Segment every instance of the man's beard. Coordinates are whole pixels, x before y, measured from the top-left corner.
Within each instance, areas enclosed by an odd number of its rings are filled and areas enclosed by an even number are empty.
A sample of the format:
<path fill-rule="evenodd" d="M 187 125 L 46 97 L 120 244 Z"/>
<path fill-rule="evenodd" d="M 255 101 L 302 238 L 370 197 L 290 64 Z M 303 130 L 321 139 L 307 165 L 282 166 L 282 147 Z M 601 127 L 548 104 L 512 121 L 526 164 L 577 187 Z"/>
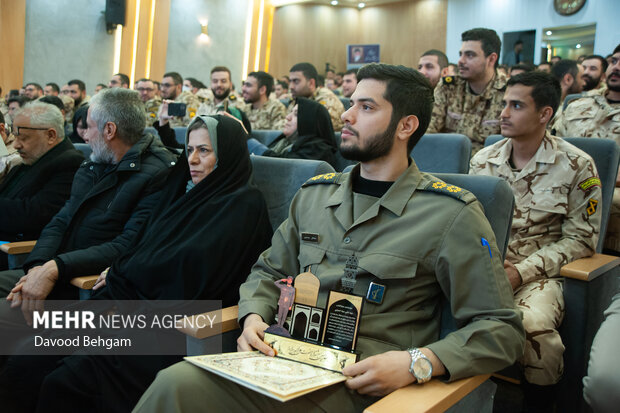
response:
<path fill-rule="evenodd" d="M 223 100 L 226 98 L 227 98 L 231 91 L 230 89 L 225 90 L 222 94 L 217 94 L 215 90 L 212 89 L 213 94 L 215 98 L 219 100 Z"/>
<path fill-rule="evenodd" d="M 398 125 L 398 120 L 391 119 L 390 123 L 384 132 L 375 135 L 369 138 L 364 148 L 361 148 L 359 145 L 344 147 L 342 141 L 339 149 L 341 154 L 345 159 L 362 162 L 367 162 L 386 156 L 392 148 L 394 143 L 394 135 Z M 350 128 L 348 128 L 355 136 L 359 138 L 358 133 Z"/>
<path fill-rule="evenodd" d="M 612 85 L 608 78 L 607 83 L 608 89 L 615 92 L 620 92 L 620 85 L 618 84 Z M 609 77 L 611 77 L 611 75 L 620 76 L 620 73 L 616 72 L 612 72 Z"/>
<path fill-rule="evenodd" d="M 89 143 L 91 147 L 92 151 L 90 158 L 93 162 L 105 164 L 112 164 L 116 163 L 114 153 L 107 147 L 102 136 L 100 136 L 95 139 L 90 139 Z"/>
<path fill-rule="evenodd" d="M 583 78 L 585 80 L 585 84 L 583 88 L 583 91 L 588 91 L 593 89 L 597 87 L 600 82 L 600 77 L 599 77 L 595 79 L 591 77 L 588 75 L 584 75 Z"/>
<path fill-rule="evenodd" d="M 579 93 L 583 90 L 579 90 L 579 86 L 577 81 L 575 78 L 573 82 L 567 91 L 567 95 L 570 94 L 574 94 Z"/>

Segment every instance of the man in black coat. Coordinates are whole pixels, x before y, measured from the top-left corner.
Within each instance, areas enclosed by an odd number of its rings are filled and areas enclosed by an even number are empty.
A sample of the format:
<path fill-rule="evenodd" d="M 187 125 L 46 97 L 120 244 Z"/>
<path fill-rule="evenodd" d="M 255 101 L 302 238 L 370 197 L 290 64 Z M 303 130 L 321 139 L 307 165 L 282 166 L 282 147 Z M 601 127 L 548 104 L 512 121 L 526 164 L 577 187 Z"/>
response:
<path fill-rule="evenodd" d="M 14 241 L 36 239 L 44 227 L 60 209 L 69 197 L 73 177 L 85 157 L 64 137 L 64 120 L 60 111 L 52 105 L 37 102 L 27 104 L 16 113 L 13 125 L 15 140 L 13 145 L 22 159 L 23 163 L 12 168 L 0 185 L 0 241 Z M 6 269 L 6 255 L 0 254 L 0 270 Z"/>
<path fill-rule="evenodd" d="M 151 135 L 144 135 L 145 114 L 137 92 L 120 88 L 101 91 L 92 99 L 88 113 L 85 139 L 92 148 L 91 160 L 83 163 L 75 176 L 69 201 L 44 229 L 35 247 L 24 264 L 25 277 L 20 278 L 20 273 L 7 271 L 0 273 L 0 296 L 7 295 L 14 308 L 21 305 L 22 310 L 31 309 L 34 302 L 48 298 L 61 299 L 78 298 L 77 288 L 68 285 L 71 279 L 78 276 L 98 274 L 110 265 L 124 251 L 132 245 L 137 231 L 148 218 L 171 167 L 176 163 L 176 157 Z"/>

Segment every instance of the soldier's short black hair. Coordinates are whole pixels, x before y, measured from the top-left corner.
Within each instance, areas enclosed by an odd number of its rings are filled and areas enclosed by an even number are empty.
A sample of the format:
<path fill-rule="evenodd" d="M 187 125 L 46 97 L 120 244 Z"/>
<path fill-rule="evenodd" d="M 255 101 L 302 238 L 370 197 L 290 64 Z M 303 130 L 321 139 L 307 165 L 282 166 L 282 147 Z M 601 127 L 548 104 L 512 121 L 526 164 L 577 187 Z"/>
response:
<path fill-rule="evenodd" d="M 100 83 L 95 86 L 99 86 L 103 89 L 107 89 L 108 87 L 108 86 L 102 83 Z"/>
<path fill-rule="evenodd" d="M 0 110 L 0 124 L 4 124 L 5 123 L 5 119 L 4 116 Z M 1 89 L 0 91 L 1 93 Z"/>
<path fill-rule="evenodd" d="M 371 63 L 360 68 L 357 74 L 358 82 L 364 79 L 373 79 L 386 82 L 386 90 L 383 96 L 392 106 L 392 114 L 390 125 L 398 122 L 405 116 L 414 115 L 418 118 L 419 124 L 418 128 L 411 136 L 408 142 L 408 152 L 409 154 L 426 131 L 430 122 L 434 100 L 433 95 L 434 90 L 428 80 L 421 73 L 414 69 L 400 65 L 399 66 L 376 63 Z"/>
<path fill-rule="evenodd" d="M 616 53 L 620 52 L 620 44 L 618 44 L 615 48 L 612 54 L 616 54 Z"/>
<path fill-rule="evenodd" d="M 552 108 L 554 115 L 559 107 L 562 92 L 559 80 L 553 75 L 549 73 L 538 71 L 532 71 L 519 74 L 512 77 L 507 81 L 507 88 L 519 84 L 524 86 L 533 87 L 531 95 L 538 109 L 548 106 Z"/>
<path fill-rule="evenodd" d="M 599 60 L 601 63 L 602 72 L 604 73 L 607 69 L 608 68 L 608 64 L 607 60 L 603 57 L 599 55 L 589 55 L 584 58 L 584 62 L 586 60 L 595 59 Z"/>
<path fill-rule="evenodd" d="M 189 81 L 193 88 L 202 89 L 206 88 L 206 86 L 200 81 L 195 78 L 189 77 L 188 77 L 184 79 L 188 81 Z"/>
<path fill-rule="evenodd" d="M 482 49 L 486 58 L 492 53 L 497 53 L 497 59 L 495 65 L 497 67 L 499 60 L 501 48 L 501 41 L 495 30 L 484 28 L 476 28 L 463 32 L 461 36 L 462 41 L 480 41 Z"/>
<path fill-rule="evenodd" d="M 121 85 L 125 84 L 129 86 L 130 80 L 128 76 L 122 73 L 117 73 L 113 76 L 118 76 L 120 77 Z"/>
<path fill-rule="evenodd" d="M 30 82 L 25 85 L 26 87 L 32 85 L 30 86 L 34 86 L 37 90 L 42 91 L 43 91 L 43 89 L 40 84 L 34 82 Z"/>
<path fill-rule="evenodd" d="M 422 54 L 422 58 L 424 56 L 436 56 L 437 58 L 438 64 L 440 67 L 442 69 L 448 66 L 448 59 L 446 55 L 442 51 L 435 49 L 430 49 Z"/>
<path fill-rule="evenodd" d="M 77 85 L 79 90 L 81 91 L 85 91 L 86 89 L 85 83 L 82 81 L 78 79 L 73 79 L 66 83 L 70 86 L 75 85 Z"/>
<path fill-rule="evenodd" d="M 48 83 L 44 86 L 50 86 L 54 92 L 59 93 L 60 91 L 59 85 L 53 82 L 49 82 L 51 83 Z"/>
<path fill-rule="evenodd" d="M 269 74 L 263 71 L 255 71 L 257 72 L 252 72 L 247 75 L 251 76 L 257 79 L 258 89 L 259 89 L 263 86 L 267 87 L 266 88 L 266 92 L 267 98 L 273 90 L 274 84 L 274 78 Z"/>
<path fill-rule="evenodd" d="M 7 106 L 11 103 L 16 102 L 19 104 L 19 107 L 22 107 L 31 100 L 27 96 L 23 95 L 18 95 L 14 96 L 11 96 L 7 101 Z"/>
<path fill-rule="evenodd" d="M 350 74 L 354 74 L 356 77 L 357 78 L 358 69 L 350 69 L 346 71 L 343 76 L 346 75 Z"/>
<path fill-rule="evenodd" d="M 64 104 L 61 99 L 55 96 L 48 95 L 50 96 L 44 96 L 38 99 L 39 102 L 47 103 L 56 106 L 61 112 L 65 110 L 64 105 Z"/>
<path fill-rule="evenodd" d="M 578 67 L 578 63 L 573 60 L 565 59 L 559 61 L 552 65 L 551 72 L 560 82 L 564 76 L 568 73 L 572 75 L 576 79 L 579 71 Z"/>
<path fill-rule="evenodd" d="M 510 67 L 510 72 L 512 72 L 514 70 L 522 70 L 526 72 L 532 71 L 536 69 L 535 68 L 533 65 L 526 63 L 520 63 Z"/>
<path fill-rule="evenodd" d="M 216 72 L 227 72 L 229 76 L 229 79 L 232 79 L 231 73 L 230 69 L 224 66 L 215 66 L 211 71 L 210 73 L 211 75 Z"/>
<path fill-rule="evenodd" d="M 289 90 L 288 89 L 289 86 L 287 82 L 282 80 L 278 80 L 276 83 L 278 84 L 276 85 L 280 85 L 283 89 Z"/>
<path fill-rule="evenodd" d="M 168 77 L 172 78 L 175 83 L 175 85 L 178 85 L 183 83 L 183 79 L 181 75 L 177 72 L 169 72 L 164 74 L 163 78 Z"/>
<path fill-rule="evenodd" d="M 315 67 L 311 63 L 303 62 L 302 63 L 298 63 L 292 66 L 289 72 L 301 72 L 305 78 L 309 80 L 314 79 L 318 86 L 318 73 Z"/>

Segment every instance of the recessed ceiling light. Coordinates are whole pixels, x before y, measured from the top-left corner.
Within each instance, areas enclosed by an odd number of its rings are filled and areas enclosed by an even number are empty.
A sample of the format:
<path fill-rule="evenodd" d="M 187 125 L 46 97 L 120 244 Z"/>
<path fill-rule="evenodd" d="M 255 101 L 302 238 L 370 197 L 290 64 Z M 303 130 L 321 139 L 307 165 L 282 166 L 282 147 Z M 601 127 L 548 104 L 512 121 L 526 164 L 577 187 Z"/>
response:
<path fill-rule="evenodd" d="M 336 0 L 332 0 L 331 3 L 331 5 L 335 6 L 338 5 L 338 1 Z"/>
<path fill-rule="evenodd" d="M 360 8 L 360 9 L 365 7 L 365 3 L 361 2 L 359 3 L 358 4 L 358 8 Z"/>
<path fill-rule="evenodd" d="M 577 44 L 575 47 L 578 49 L 580 49 L 582 47 L 581 44 Z"/>
<path fill-rule="evenodd" d="M 547 30 L 549 31 L 546 31 L 546 35 L 552 35 L 552 31 L 551 30 Z"/>

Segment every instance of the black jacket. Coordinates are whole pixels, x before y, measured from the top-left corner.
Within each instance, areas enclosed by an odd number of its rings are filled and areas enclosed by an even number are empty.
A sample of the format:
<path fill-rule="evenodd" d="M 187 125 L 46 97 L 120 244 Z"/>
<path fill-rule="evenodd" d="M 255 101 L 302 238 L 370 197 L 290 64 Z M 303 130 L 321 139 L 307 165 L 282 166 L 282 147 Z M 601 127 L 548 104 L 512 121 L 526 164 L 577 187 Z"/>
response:
<path fill-rule="evenodd" d="M 84 159 L 83 153 L 74 148 L 70 140 L 66 138 L 47 152 L 36 162 L 30 166 L 22 164 L 12 168 L 0 187 L 0 240 L 7 241 L 13 241 L 37 239 L 45 226 L 61 208 L 69 197 L 74 176 L 77 170 Z"/>
<path fill-rule="evenodd" d="M 167 151 L 160 142 L 151 135 L 145 135 L 128 151 L 118 164 L 112 165 L 96 164 L 90 161 L 84 161 L 75 175 L 70 199 L 60 211 L 44 229 L 35 247 L 24 264 L 24 271 L 55 258 L 59 268 L 59 282 L 64 283 L 77 276 L 98 274 L 107 267 L 125 250 L 133 244 L 136 233 L 149 216 L 159 197 L 159 192 L 171 168 L 176 162 L 176 156 Z"/>

